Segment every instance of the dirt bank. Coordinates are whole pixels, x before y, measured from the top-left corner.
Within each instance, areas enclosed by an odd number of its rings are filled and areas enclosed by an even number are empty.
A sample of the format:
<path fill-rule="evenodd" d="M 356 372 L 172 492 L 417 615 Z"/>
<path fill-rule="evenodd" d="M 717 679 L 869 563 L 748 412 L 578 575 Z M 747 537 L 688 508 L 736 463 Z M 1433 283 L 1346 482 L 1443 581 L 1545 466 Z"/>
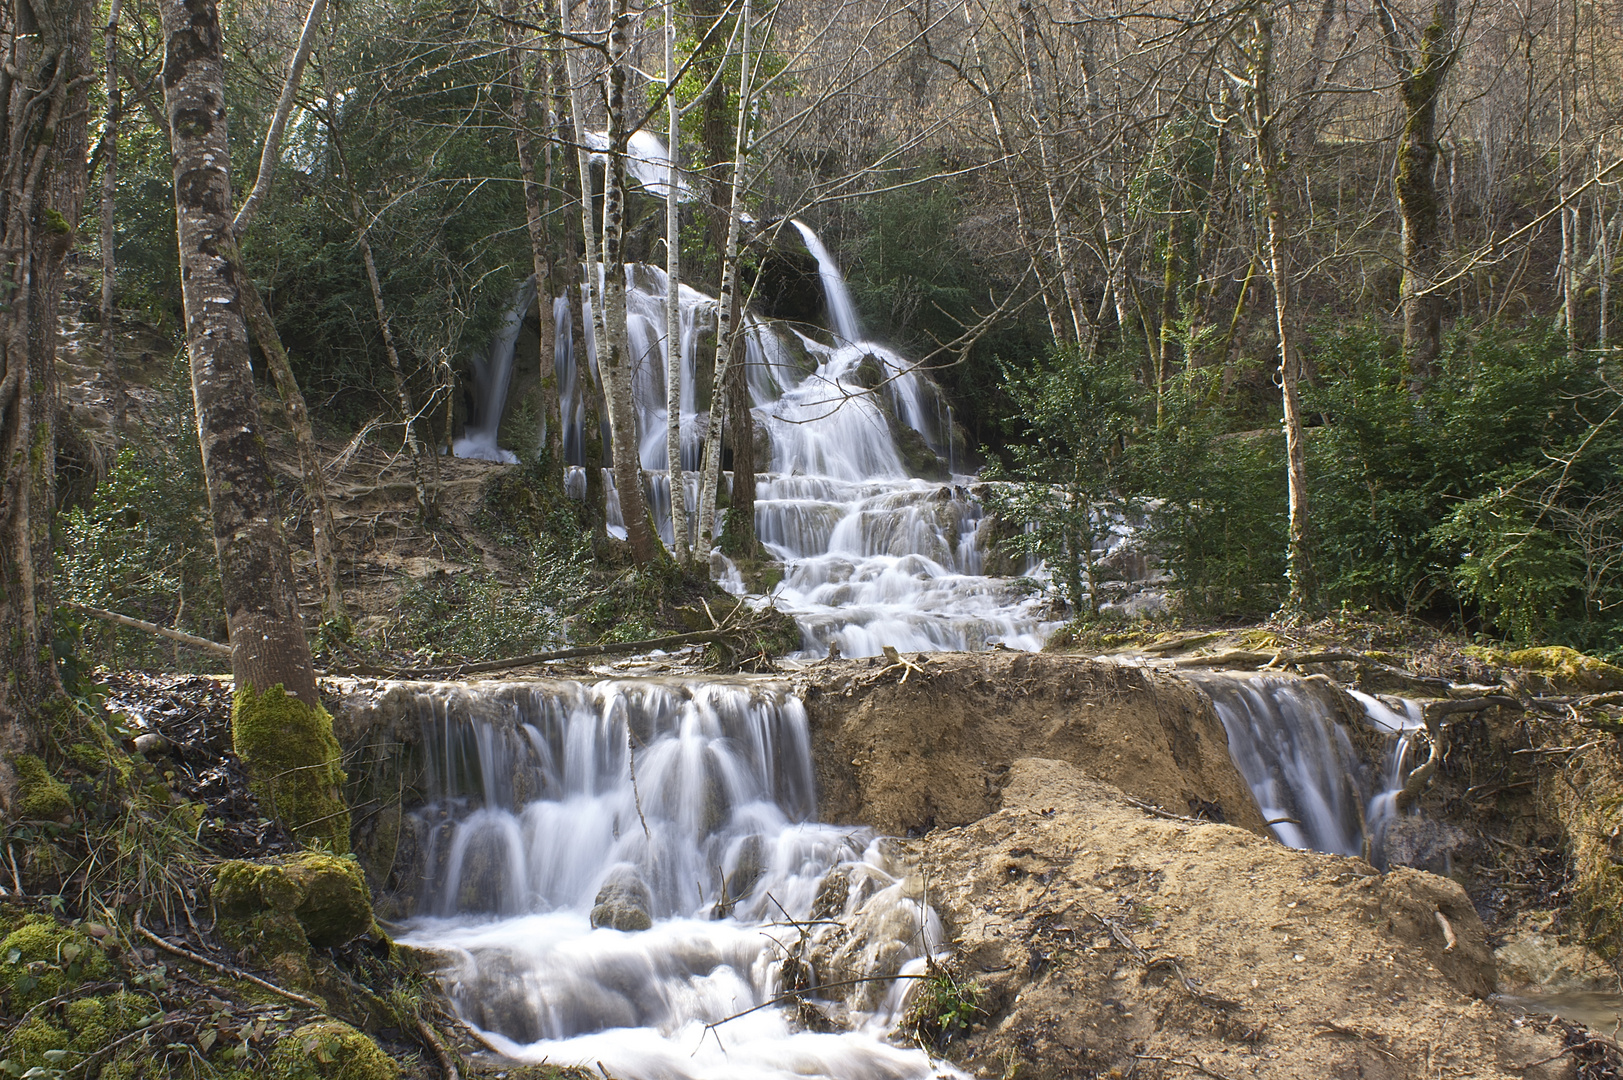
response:
<path fill-rule="evenodd" d="M 999 808 L 1001 788 L 1014 759 L 1036 756 L 1066 761 L 1168 811 L 1222 821 L 1259 832 L 1265 828 L 1251 795 L 1230 759 L 1223 727 L 1206 695 L 1174 676 L 1076 657 L 997 651 L 974 654 L 941 654 L 915 658 L 916 670 L 890 665 L 882 658 L 818 663 L 798 675 L 795 685 L 810 714 L 821 818 L 836 822 L 860 822 L 897 835 L 971 822 Z"/>
<path fill-rule="evenodd" d="M 978 1075 L 1040 1078 L 1238 1076 L 1288 1078 L 1371 1077 L 1551 1077 L 1571 1075 L 1564 1058 L 1526 1068 L 1563 1050 L 1558 1029 L 1542 1031 L 1479 1000 L 1495 987 L 1494 959 L 1470 901 L 1458 884 L 1406 868 L 1380 875 L 1359 860 L 1291 850 L 1236 827 L 1172 822 L 1143 813 L 1114 788 L 1059 760 L 1019 759 L 1010 764 L 1001 809 L 965 827 L 939 830 L 910 843 L 957 953 L 958 978 L 980 987 L 981 1024 L 951 1055 Z"/>

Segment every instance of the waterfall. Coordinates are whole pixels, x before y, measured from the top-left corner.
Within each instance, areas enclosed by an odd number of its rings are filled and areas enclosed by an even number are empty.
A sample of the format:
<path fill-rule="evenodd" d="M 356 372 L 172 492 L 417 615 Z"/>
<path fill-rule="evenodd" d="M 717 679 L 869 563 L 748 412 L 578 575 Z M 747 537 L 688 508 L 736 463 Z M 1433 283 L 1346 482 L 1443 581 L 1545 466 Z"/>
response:
<path fill-rule="evenodd" d="M 820 279 L 824 288 L 826 304 L 834 330 L 846 343 L 855 343 L 864 339 L 856 309 L 843 276 L 833 258 L 814 231 L 801 221 L 795 220 L 790 223 L 799 231 L 809 251 L 818 262 Z"/>
<path fill-rule="evenodd" d="M 480 459 L 516 464 L 518 456 L 497 446 L 497 436 L 511 380 L 515 348 L 526 314 L 536 298 L 536 283 L 532 274 L 519 288 L 490 344 L 487 355 L 474 363 L 476 419 L 471 417 L 465 429 L 465 434 L 452 445 L 456 457 Z"/>
<path fill-rule="evenodd" d="M 615 1076 L 681 1078 L 833 1076 L 893 1080 L 938 1076 L 923 1052 L 892 1047 L 883 1038 L 898 1023 L 907 982 L 859 999 L 831 988 L 819 1005 L 853 1029 L 840 1035 L 800 1031 L 783 1009 L 762 1009 L 707 1031 L 707 1026 L 763 1004 L 782 991 L 780 964 L 801 933 L 791 922 L 844 914 L 871 931 L 862 954 L 845 961 L 880 979 L 917 972 L 944 939 L 939 921 L 872 830 L 816 824 L 810 740 L 804 708 L 781 686 L 757 681 L 643 680 L 587 684 L 568 681 L 428 689 L 418 699 L 431 799 L 412 818 L 424 868 L 417 917 L 402 941 L 437 954 L 451 1001 L 501 1051 L 521 1060 L 606 1066 Z"/>
<path fill-rule="evenodd" d="M 996 644 L 1034 651 L 1055 625 L 1039 593 L 983 571 L 992 526 L 969 489 L 974 478 L 957 474 L 951 409 L 934 383 L 910 361 L 882 344 L 865 339 L 842 274 L 812 228 L 793 222 L 817 261 L 837 339 L 833 345 L 746 313 L 743 327 L 744 369 L 757 431 L 767 450 L 758 456 L 756 526 L 764 548 L 785 570 L 771 600 L 796 618 L 802 632 L 802 657 L 823 656 L 834 645 L 846 656 L 877 655 L 886 645 L 905 651 L 980 649 Z M 690 506 L 697 506 L 703 416 L 710 403 L 699 398 L 701 341 L 714 333 L 716 299 L 683 284 L 678 294 L 680 334 L 674 345 L 666 340 L 665 305 L 671 301 L 665 272 L 655 266 L 627 265 L 627 325 L 645 490 L 664 542 L 672 543 L 666 433 L 665 357 L 676 347 L 682 372 L 681 467 Z M 555 355 L 566 458 L 577 469 L 604 465 L 583 461 L 584 400 L 592 390 L 595 349 L 589 311 L 573 313 L 561 299 L 553 304 L 559 330 Z M 458 456 L 493 456 L 495 422 L 506 386 L 505 377 L 487 400 L 481 383 L 480 425 L 457 443 Z M 650 170 L 644 184 L 663 176 L 663 146 L 651 135 L 632 149 Z M 919 477 L 918 449 L 904 455 L 900 434 L 938 454 L 931 480 Z M 712 559 L 725 588 L 741 593 L 747 588 L 736 567 L 718 553 Z M 612 475 L 604 470 L 610 532 L 624 537 Z M 489 350 L 511 369 L 512 341 L 506 322 Z M 579 315 L 585 355 L 577 358 L 571 327 Z M 567 490 L 584 492 L 584 471 L 571 471 Z"/>
<path fill-rule="evenodd" d="M 1383 766 L 1378 772 L 1365 764 L 1323 690 L 1307 680 L 1284 676 L 1209 675 L 1190 676 L 1211 698 L 1228 736 L 1230 756 L 1248 784 L 1263 816 L 1279 840 L 1289 846 L 1354 856 L 1365 854 L 1366 836 L 1378 854 L 1381 831 L 1397 816 L 1396 795 L 1402 786 L 1411 733 L 1422 726 L 1418 705 L 1405 700 L 1401 714 L 1372 695 L 1350 692 L 1363 707 L 1363 718 L 1388 743 Z"/>

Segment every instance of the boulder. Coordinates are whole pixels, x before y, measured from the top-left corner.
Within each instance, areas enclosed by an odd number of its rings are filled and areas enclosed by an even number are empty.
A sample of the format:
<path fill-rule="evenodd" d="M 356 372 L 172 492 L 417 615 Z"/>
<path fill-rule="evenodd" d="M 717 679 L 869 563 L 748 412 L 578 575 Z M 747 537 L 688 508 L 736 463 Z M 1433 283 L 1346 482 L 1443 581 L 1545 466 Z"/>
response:
<path fill-rule="evenodd" d="M 592 927 L 605 927 L 623 931 L 637 931 L 649 929 L 652 924 L 652 898 L 648 887 L 630 866 L 622 865 L 613 869 L 598 891 L 590 917 Z"/>

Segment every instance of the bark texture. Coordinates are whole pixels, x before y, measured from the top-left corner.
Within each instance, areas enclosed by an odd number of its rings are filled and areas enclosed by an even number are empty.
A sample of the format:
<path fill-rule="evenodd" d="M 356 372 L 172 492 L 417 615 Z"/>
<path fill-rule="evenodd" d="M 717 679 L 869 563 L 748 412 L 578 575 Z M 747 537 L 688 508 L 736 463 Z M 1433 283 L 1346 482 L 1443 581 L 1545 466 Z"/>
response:
<path fill-rule="evenodd" d="M 726 238 L 723 248 L 721 283 L 717 305 L 717 338 L 709 415 L 705 427 L 705 439 L 701 471 L 697 558 L 708 559 L 714 542 L 715 512 L 720 475 L 723 408 L 729 374 L 738 342 L 738 266 L 743 207 L 743 162 L 748 142 L 752 75 L 751 36 L 752 0 L 742 0 L 741 81 L 732 162 Z"/>
<path fill-rule="evenodd" d="M 669 169 L 667 177 L 666 210 L 667 295 L 666 310 L 666 442 L 673 553 L 678 565 L 686 565 L 690 557 L 684 472 L 681 457 L 682 344 L 680 299 L 681 249 L 679 215 L 680 111 L 675 88 L 676 7 L 673 1 L 666 13 L 664 64 L 666 79 Z"/>
<path fill-rule="evenodd" d="M 0 753 L 12 753 L 36 746 L 41 732 L 41 708 L 62 690 L 51 654 L 53 597 L 50 530 L 55 498 L 55 417 L 60 399 L 55 364 L 65 257 L 73 244 L 87 189 L 87 90 L 92 8 L 85 0 L 16 0 L 0 9 L 0 30 L 8 50 L 0 81 L 0 282 L 0 495 Z M 0 767 L 0 800 L 9 805 L 13 785 L 9 767 Z"/>
<path fill-rule="evenodd" d="M 174 165 L 174 185 L 188 348 L 201 448 L 232 648 L 232 668 L 238 691 L 261 693 L 279 685 L 310 708 L 319 708 L 312 661 L 298 608 L 287 547 L 265 457 L 236 270 L 232 260 L 231 204 L 221 33 L 217 7 L 211 0 L 165 0 L 161 7 L 166 46 L 163 78 Z"/>
<path fill-rule="evenodd" d="M 608 112 L 608 142 L 603 219 L 603 313 L 605 337 L 599 341 L 599 359 L 607 401 L 611 436 L 611 460 L 623 521 L 633 560 L 642 566 L 659 557 L 659 538 L 652 528 L 642 487 L 637 416 L 632 385 L 632 363 L 626 326 L 626 285 L 622 243 L 624 215 L 626 57 L 629 46 L 630 20 L 624 0 L 615 0 L 611 6 L 608 67 L 605 75 Z"/>
<path fill-rule="evenodd" d="M 1286 237 L 1285 164 L 1278 138 L 1277 115 L 1271 95 L 1274 60 L 1274 26 L 1271 11 L 1262 9 L 1253 22 L 1256 61 L 1254 66 L 1253 109 L 1254 134 L 1267 214 L 1267 266 L 1273 288 L 1279 348 L 1279 371 L 1287 452 L 1288 496 L 1287 595 L 1283 615 L 1292 622 L 1312 607 L 1315 590 L 1310 541 L 1310 525 L 1299 383 L 1300 360 L 1294 339 L 1295 316 L 1291 308 L 1291 286 Z"/>
<path fill-rule="evenodd" d="M 546 233 L 542 185 L 537 182 L 536 157 L 532 131 L 537 119 L 524 74 L 521 31 L 512 21 L 503 23 L 508 53 L 510 87 L 516 146 L 526 212 L 526 222 L 537 289 L 539 352 L 539 378 L 543 399 L 542 431 L 539 448 L 545 455 L 548 474 L 561 482 L 563 465 L 562 429 L 555 355 L 557 330 L 552 301 L 557 294 L 551 245 Z M 512 0 L 504 0 L 503 11 L 509 20 L 516 16 L 517 6 Z M 537 72 L 546 71 L 544 54 L 537 57 Z M 547 167 L 550 172 L 550 150 L 543 150 L 547 155 Z"/>
<path fill-rule="evenodd" d="M 1386 35 L 1389 56 L 1396 71 L 1403 114 L 1403 132 L 1397 152 L 1396 196 L 1402 221 L 1403 274 L 1401 287 L 1404 327 L 1404 348 L 1412 376 L 1418 386 L 1430 378 L 1441 350 L 1442 297 L 1433 293 L 1443 248 L 1438 209 L 1438 194 L 1434 176 L 1437 160 L 1436 111 L 1443 84 L 1455 57 L 1454 32 L 1457 19 L 1457 0 L 1437 0 L 1433 7 L 1431 23 L 1422 30 L 1416 52 L 1411 55 L 1402 38 L 1390 0 L 1377 0 L 1376 8 Z"/>

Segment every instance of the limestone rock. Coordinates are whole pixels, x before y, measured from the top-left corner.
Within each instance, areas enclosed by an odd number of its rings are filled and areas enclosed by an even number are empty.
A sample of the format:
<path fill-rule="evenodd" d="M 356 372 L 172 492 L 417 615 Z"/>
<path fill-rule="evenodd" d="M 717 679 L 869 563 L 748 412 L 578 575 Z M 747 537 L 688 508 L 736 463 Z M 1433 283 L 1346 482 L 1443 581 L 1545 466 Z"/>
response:
<path fill-rule="evenodd" d="M 606 927 L 624 931 L 648 930 L 652 924 L 652 898 L 648 887 L 630 866 L 622 865 L 613 870 L 600 888 L 590 915 L 592 927 Z"/>

